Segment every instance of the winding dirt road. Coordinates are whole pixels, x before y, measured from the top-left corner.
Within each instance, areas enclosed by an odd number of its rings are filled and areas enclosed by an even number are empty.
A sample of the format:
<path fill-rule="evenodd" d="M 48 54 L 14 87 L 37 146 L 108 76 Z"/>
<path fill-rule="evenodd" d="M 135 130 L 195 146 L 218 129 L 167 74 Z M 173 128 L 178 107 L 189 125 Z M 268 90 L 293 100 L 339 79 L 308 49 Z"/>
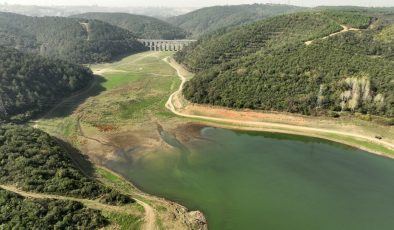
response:
<path fill-rule="evenodd" d="M 133 215 L 136 213 L 132 211 L 129 208 L 120 206 L 106 205 L 94 200 L 84 199 L 64 196 L 47 194 L 41 193 L 36 193 L 23 191 L 19 189 L 14 186 L 6 185 L 0 185 L 0 188 L 20 195 L 27 198 L 42 199 L 66 200 L 78 201 L 84 204 L 89 208 L 93 209 L 108 210 L 120 213 L 127 213 Z M 155 228 L 156 216 L 153 208 L 148 204 L 140 200 L 133 198 L 139 204 L 144 208 L 145 212 L 144 223 L 142 227 L 143 230 L 154 230 Z"/>
<path fill-rule="evenodd" d="M 330 37 L 334 36 L 338 34 L 344 33 L 350 31 L 358 31 L 361 29 L 353 28 L 349 27 L 345 25 L 341 25 L 342 29 L 343 28 L 342 30 L 331 34 L 322 38 L 320 38 L 312 40 L 306 41 L 305 44 L 308 45 L 312 44 L 315 40 L 322 39 L 326 39 Z"/>
<path fill-rule="evenodd" d="M 135 214 L 135 212 L 133 212 L 129 209 L 126 207 L 109 205 L 103 204 L 97 201 L 93 200 L 77 198 L 58 195 L 47 194 L 22 191 L 14 186 L 6 185 L 0 185 L 0 188 L 20 195 L 27 198 L 42 199 L 66 200 L 77 201 L 82 203 L 86 205 L 88 208 L 106 210 L 110 210 L 115 212 L 122 213 Z"/>
<path fill-rule="evenodd" d="M 156 222 L 156 215 L 154 210 L 153 207 L 144 202 L 143 202 L 140 200 L 133 198 L 134 199 L 141 205 L 142 205 L 145 211 L 144 223 L 142 227 L 143 230 L 155 230 Z"/>
<path fill-rule="evenodd" d="M 368 136 L 352 133 L 339 131 L 320 128 L 316 128 L 293 125 L 266 122 L 254 121 L 240 120 L 225 118 L 212 117 L 200 115 L 194 115 L 185 113 L 178 110 L 174 104 L 174 99 L 178 94 L 182 94 L 182 92 L 184 85 L 187 80 L 185 76 L 183 76 L 181 72 L 180 67 L 176 65 L 167 58 L 163 60 L 176 70 L 178 75 L 182 82 L 178 90 L 172 94 L 170 96 L 165 106 L 168 109 L 175 114 L 182 117 L 197 119 L 216 122 L 223 123 L 227 123 L 231 125 L 243 126 L 245 129 L 256 130 L 275 130 L 286 133 L 303 134 L 303 135 L 308 134 L 316 133 L 325 134 L 332 134 L 351 137 L 363 140 L 366 140 L 370 142 L 385 146 L 387 148 L 394 150 L 394 144 L 387 142 L 383 140 L 379 140 L 374 137 Z M 378 152 L 373 152 L 379 155 L 386 155 Z M 360 147 L 359 145 L 354 147 Z M 389 157 L 394 157 L 387 155 Z"/>

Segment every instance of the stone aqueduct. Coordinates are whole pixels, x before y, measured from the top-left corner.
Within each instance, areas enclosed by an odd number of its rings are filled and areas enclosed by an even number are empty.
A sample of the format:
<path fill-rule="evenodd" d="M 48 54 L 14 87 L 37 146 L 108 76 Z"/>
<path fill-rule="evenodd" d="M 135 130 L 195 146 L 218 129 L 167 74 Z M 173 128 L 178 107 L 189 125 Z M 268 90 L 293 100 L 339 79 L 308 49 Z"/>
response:
<path fill-rule="evenodd" d="M 139 39 L 138 41 L 144 44 L 144 46 L 149 47 L 150 49 L 150 51 L 178 51 L 183 49 L 183 48 L 191 43 L 197 41 L 195 40 L 163 40 L 145 39 Z"/>

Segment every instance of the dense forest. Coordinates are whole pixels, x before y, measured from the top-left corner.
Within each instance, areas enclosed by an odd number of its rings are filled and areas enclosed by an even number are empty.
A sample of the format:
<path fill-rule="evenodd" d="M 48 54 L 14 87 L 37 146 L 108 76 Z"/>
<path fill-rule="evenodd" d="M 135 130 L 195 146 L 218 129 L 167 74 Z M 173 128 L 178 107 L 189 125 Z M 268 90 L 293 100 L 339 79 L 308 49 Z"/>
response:
<path fill-rule="evenodd" d="M 0 184 L 6 184 L 17 185 L 21 190 L 60 195 L 92 199 L 100 199 L 101 203 L 114 204 L 123 204 L 135 202 L 131 198 L 105 186 L 98 182 L 88 177 L 77 168 L 71 157 L 71 152 L 52 137 L 45 133 L 36 129 L 26 126 L 2 125 L 0 128 Z"/>
<path fill-rule="evenodd" d="M 108 221 L 103 217 L 99 211 L 86 208 L 82 203 L 73 201 L 66 201 L 42 199 L 28 199 L 8 191 L 0 189 L 0 229 L 8 230 L 9 229 L 39 229 L 43 230 L 50 229 L 99 229 L 107 225 Z"/>
<path fill-rule="evenodd" d="M 58 58 L 79 63 L 84 63 L 107 62 L 126 55 L 145 50 L 142 44 L 138 42 L 130 31 L 100 21 L 94 20 L 54 17 L 31 17 L 10 13 L 0 13 L 0 46 L 15 48 L 22 51 L 32 52 L 51 57 Z"/>
<path fill-rule="evenodd" d="M 93 78 L 93 74 L 89 69 L 79 65 L 69 63 L 65 61 L 51 59 L 32 54 L 23 53 L 14 49 L 5 48 L 0 46 L 0 120 L 23 121 L 49 108 L 62 98 L 87 86 Z"/>
<path fill-rule="evenodd" d="M 235 28 L 219 30 L 204 36 L 197 42 L 192 44 L 176 54 L 176 59 L 184 64 L 192 71 L 198 71 L 210 68 L 214 65 L 225 63 L 256 52 L 262 49 L 273 49 L 285 46 L 288 44 L 299 43 L 309 40 L 322 37 L 335 32 L 339 31 L 343 28 L 327 16 L 316 13 L 298 13 L 288 15 L 280 16 L 264 20 L 253 24 Z"/>
<path fill-rule="evenodd" d="M 252 5 L 241 5 L 219 6 L 207 7 L 182 15 L 170 18 L 167 21 L 186 30 L 194 37 L 198 37 L 204 34 L 220 29 L 252 23 L 259 20 L 283 14 L 305 10 L 308 8 L 287 5 L 271 4 L 254 4 Z"/>
<path fill-rule="evenodd" d="M 184 96 L 193 102 L 225 106 L 230 107 L 282 111 L 306 114 L 322 114 L 320 113 L 346 111 L 394 117 L 394 42 L 393 29 L 394 15 L 348 11 L 322 11 L 324 12 L 300 13 L 277 17 L 246 26 L 219 32 L 203 37 L 200 41 L 177 54 L 177 60 L 193 71 L 197 72 L 196 77 L 185 85 Z M 324 39 L 320 39 L 340 29 L 340 25 L 347 25 L 361 30 L 342 33 Z M 305 44 L 306 41 L 316 39 L 309 45 Z"/>
<path fill-rule="evenodd" d="M 75 18 L 94 19 L 106 22 L 113 25 L 117 26 L 130 31 L 134 34 L 139 38 L 150 39 L 164 39 L 166 40 L 183 39 L 186 37 L 186 32 L 182 29 L 166 22 L 155 18 L 146 16 L 129 14 L 125 13 L 85 13 L 71 16 Z"/>

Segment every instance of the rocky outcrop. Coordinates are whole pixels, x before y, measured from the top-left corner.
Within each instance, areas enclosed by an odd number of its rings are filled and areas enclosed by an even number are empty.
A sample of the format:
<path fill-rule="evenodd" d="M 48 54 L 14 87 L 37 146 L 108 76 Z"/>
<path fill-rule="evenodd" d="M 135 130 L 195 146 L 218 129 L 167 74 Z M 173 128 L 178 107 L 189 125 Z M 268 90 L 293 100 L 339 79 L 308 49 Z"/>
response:
<path fill-rule="evenodd" d="M 202 212 L 198 211 L 192 211 L 187 213 L 187 220 L 188 220 L 192 230 L 207 230 L 208 228 L 207 222 Z"/>

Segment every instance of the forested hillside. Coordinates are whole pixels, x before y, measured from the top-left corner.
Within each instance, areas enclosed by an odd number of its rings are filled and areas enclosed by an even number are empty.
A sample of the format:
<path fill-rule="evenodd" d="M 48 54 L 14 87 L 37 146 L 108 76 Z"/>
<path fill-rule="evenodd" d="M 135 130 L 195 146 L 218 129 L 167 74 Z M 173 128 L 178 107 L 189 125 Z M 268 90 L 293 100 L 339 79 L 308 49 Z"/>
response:
<path fill-rule="evenodd" d="M 60 60 L 55 60 L 43 57 L 33 54 L 26 54 L 14 49 L 5 48 L 0 46 L 0 120 L 23 121 L 55 105 L 55 103 L 74 92 L 86 87 L 93 78 L 93 74 L 89 69 L 79 65 L 73 64 Z"/>
<path fill-rule="evenodd" d="M 196 72 L 196 77 L 185 85 L 184 96 L 193 102 L 225 106 L 230 107 L 282 111 L 306 114 L 319 114 L 333 111 L 338 112 L 343 111 L 358 112 L 389 117 L 394 117 L 394 56 L 393 15 L 376 13 L 347 11 L 324 11 L 312 13 L 300 13 L 273 18 L 247 26 L 220 32 L 204 37 L 197 43 L 178 53 L 177 60 Z M 349 31 L 322 39 L 331 33 L 341 30 L 340 24 L 361 30 Z M 306 44 L 310 40 L 314 41 Z"/>
<path fill-rule="evenodd" d="M 199 36 L 219 29 L 252 23 L 259 20 L 279 15 L 299 11 L 307 9 L 305 8 L 287 5 L 271 4 L 255 4 L 251 5 L 244 5 L 222 6 L 216 6 L 204 8 L 182 15 L 170 18 L 167 21 L 182 28 L 192 34 L 193 37 L 199 37 Z"/>
<path fill-rule="evenodd" d="M 151 17 L 146 16 L 129 14 L 125 13 L 85 13 L 71 16 L 75 18 L 94 19 L 106 22 L 113 25 L 120 27 L 132 32 L 134 34 L 139 38 L 152 39 L 164 39 L 169 40 L 178 39 L 182 39 L 186 37 L 186 33 L 183 29 L 179 28 L 161 20 Z"/>
<path fill-rule="evenodd" d="M 192 44 L 176 54 L 176 59 L 184 64 L 192 71 L 197 71 L 207 69 L 215 65 L 224 63 L 256 52 L 262 49 L 273 49 L 285 46 L 294 43 L 301 43 L 305 41 L 325 36 L 341 30 L 341 26 L 325 15 L 318 13 L 296 13 L 267 19 L 256 23 L 232 29 L 223 29 L 202 37 L 198 42 Z"/>
<path fill-rule="evenodd" d="M 13 193 L 0 189 L 0 228 L 3 229 L 82 229 L 98 229 L 103 227 L 109 222 L 101 214 L 99 211 L 86 208 L 83 204 L 73 201 L 60 201 L 44 199 L 45 200 L 33 199 L 28 199 Z"/>
<path fill-rule="evenodd" d="M 94 20 L 54 17 L 29 17 L 16 14 L 0 12 L 0 46 L 4 46 L 17 49 L 23 51 L 35 52 L 47 56 L 80 63 L 107 62 L 126 55 L 145 50 L 142 44 L 138 42 L 130 31 L 100 21 Z"/>
<path fill-rule="evenodd" d="M 40 193 L 53 194 L 91 199 L 100 199 L 102 203 L 115 204 L 133 203 L 132 199 L 115 191 L 84 175 L 76 166 L 72 160 L 70 149 L 66 149 L 50 136 L 42 131 L 26 126 L 2 125 L 0 128 L 0 184 L 11 185 L 15 185 L 19 188 L 26 191 L 32 191 Z"/>

